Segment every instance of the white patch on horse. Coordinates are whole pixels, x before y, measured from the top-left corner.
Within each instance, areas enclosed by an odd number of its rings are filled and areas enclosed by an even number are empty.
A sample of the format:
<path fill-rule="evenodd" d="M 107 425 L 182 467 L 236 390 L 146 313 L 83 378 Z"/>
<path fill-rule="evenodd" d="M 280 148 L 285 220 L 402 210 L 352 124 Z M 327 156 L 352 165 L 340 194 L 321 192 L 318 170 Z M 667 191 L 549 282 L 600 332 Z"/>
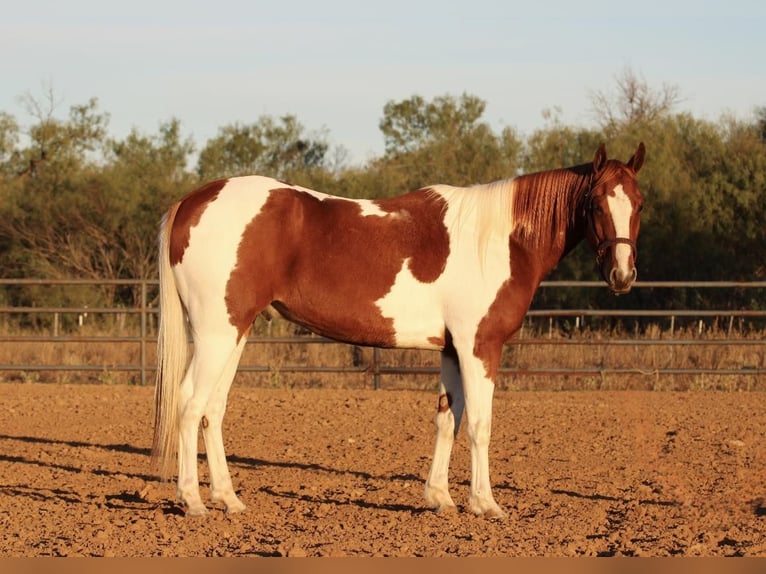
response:
<path fill-rule="evenodd" d="M 367 200 L 358 200 L 354 202 L 360 206 L 361 212 L 362 217 L 374 216 L 383 217 L 389 215 L 389 212 L 384 211 L 377 205 L 373 201 Z"/>
<path fill-rule="evenodd" d="M 402 216 L 406 217 L 410 216 L 408 212 L 389 212 L 382 209 L 376 204 L 374 200 L 362 199 L 355 199 L 333 196 L 298 186 L 292 186 L 293 189 L 303 192 L 316 198 L 321 202 L 328 200 L 339 201 L 344 201 L 358 206 L 360 210 L 360 215 L 364 217 L 390 217 L 397 218 Z"/>
<path fill-rule="evenodd" d="M 620 184 L 614 188 L 613 193 L 607 196 L 607 201 L 614 225 L 617 238 L 630 238 L 630 219 L 632 214 L 633 208 L 631 201 L 625 192 L 622 185 Z M 620 243 L 615 245 L 615 258 L 619 271 L 625 276 L 630 275 L 631 271 L 629 264 L 629 260 L 631 253 L 631 249 L 630 245 Z"/>
<path fill-rule="evenodd" d="M 382 209 L 372 200 L 349 200 L 359 205 L 361 210 L 361 215 L 364 217 L 386 217 L 390 219 L 406 219 L 412 217 L 408 210 L 394 211 L 386 211 Z"/>
<path fill-rule="evenodd" d="M 392 319 L 395 333 L 395 346 L 400 347 L 431 349 L 441 348 L 433 341 L 443 337 L 444 331 L 441 309 L 433 285 L 421 282 L 415 278 L 409 268 L 410 258 L 406 258 L 389 292 L 375 303 L 384 317 Z"/>
<path fill-rule="evenodd" d="M 182 261 L 174 269 L 180 295 L 189 308 L 190 315 L 197 324 L 191 325 L 195 329 L 201 328 L 200 323 L 206 323 L 214 319 L 218 324 L 208 326 L 217 332 L 230 331 L 235 339 L 238 330 L 228 321 L 228 312 L 225 301 L 226 287 L 231 271 L 236 265 L 238 248 L 246 227 L 261 210 L 269 196 L 269 191 L 274 185 L 274 180 L 257 176 L 230 179 L 215 199 L 207 205 L 199 223 L 191 228 L 189 242 Z M 195 272 L 200 269 L 206 269 L 205 273 Z M 193 270 L 186 274 L 185 269 Z"/>

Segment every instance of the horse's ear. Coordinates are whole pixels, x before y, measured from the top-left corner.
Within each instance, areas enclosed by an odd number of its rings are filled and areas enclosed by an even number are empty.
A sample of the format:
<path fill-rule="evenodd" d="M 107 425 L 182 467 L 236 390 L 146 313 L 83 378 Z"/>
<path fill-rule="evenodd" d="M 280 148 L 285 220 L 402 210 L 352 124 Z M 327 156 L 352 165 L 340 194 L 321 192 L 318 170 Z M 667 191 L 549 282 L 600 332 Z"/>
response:
<path fill-rule="evenodd" d="M 645 147 L 643 142 L 640 142 L 636 151 L 626 165 L 632 169 L 636 173 L 638 173 L 644 163 L 645 157 Z"/>
<path fill-rule="evenodd" d="M 607 155 L 606 151 L 605 144 L 601 143 L 598 148 L 596 152 L 594 157 L 593 164 L 594 173 L 597 177 L 601 173 L 605 166 L 607 161 Z"/>

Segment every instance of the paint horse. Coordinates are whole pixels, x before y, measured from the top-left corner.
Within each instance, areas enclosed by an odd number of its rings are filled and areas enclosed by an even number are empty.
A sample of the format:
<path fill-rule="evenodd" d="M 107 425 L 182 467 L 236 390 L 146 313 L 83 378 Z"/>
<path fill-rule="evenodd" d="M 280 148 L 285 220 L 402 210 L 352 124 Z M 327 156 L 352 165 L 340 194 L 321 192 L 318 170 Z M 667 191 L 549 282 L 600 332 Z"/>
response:
<path fill-rule="evenodd" d="M 518 331 L 541 279 L 585 237 L 594 250 L 601 275 L 613 293 L 627 293 L 636 278 L 636 243 L 643 200 L 635 179 L 646 157 L 643 142 L 626 164 L 608 157 L 602 144 L 591 163 L 525 175 L 512 179 L 464 188 L 435 185 L 386 200 L 349 200 L 256 175 L 211 182 L 181 199 L 164 215 L 159 240 L 160 316 L 153 452 L 164 476 L 170 475 L 177 454 L 177 493 L 191 516 L 208 512 L 198 491 L 197 440 L 201 425 L 210 472 L 211 499 L 233 513 L 246 509 L 233 490 L 221 431 L 228 393 L 251 327 L 258 315 L 271 309 L 318 334 L 355 345 L 433 349 L 441 352 L 441 372 L 433 462 L 424 488 L 427 505 L 443 511 L 456 507 L 448 489 L 448 466 L 454 439 L 465 411 L 471 450 L 470 510 L 477 515 L 504 516 L 491 491 L 488 454 L 493 394 L 503 344 Z M 194 351 L 187 368 L 187 328 L 191 331 Z"/>

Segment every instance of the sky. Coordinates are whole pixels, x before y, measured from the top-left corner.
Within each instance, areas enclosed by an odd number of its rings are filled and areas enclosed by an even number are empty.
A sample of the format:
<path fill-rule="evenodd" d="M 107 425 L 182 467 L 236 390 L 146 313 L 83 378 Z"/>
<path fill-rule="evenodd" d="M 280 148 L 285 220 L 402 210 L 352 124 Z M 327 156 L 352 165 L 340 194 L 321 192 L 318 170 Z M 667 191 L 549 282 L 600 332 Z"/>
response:
<path fill-rule="evenodd" d="M 751 120 L 756 107 L 766 105 L 766 3 L 761 0 L 696 1 L 510 0 L 387 0 L 383 2 L 359 0 L 133 0 L 124 3 L 105 0 L 0 0 L 0 111 L 13 115 L 22 126 L 34 123 L 22 102 L 25 95 L 44 101 L 48 93 L 54 94 L 54 116 L 66 118 L 69 108 L 97 97 L 100 110 L 110 115 L 109 134 L 120 139 L 134 129 L 145 135 L 157 134 L 161 123 L 179 118 L 184 136 L 192 137 L 199 148 L 224 125 L 255 123 L 260 116 L 293 114 L 309 133 L 325 129 L 330 144 L 344 146 L 352 163 L 361 163 L 384 152 L 384 140 L 378 126 L 385 103 L 419 95 L 425 98 L 466 93 L 480 97 L 487 105 L 484 118 L 497 132 L 510 125 L 523 136 L 548 126 L 545 110 L 554 110 L 561 122 L 575 126 L 595 126 L 592 102 L 593 93 L 616 93 L 617 78 L 628 69 L 655 89 L 674 85 L 681 100 L 675 110 L 716 122 L 724 113 Z"/>

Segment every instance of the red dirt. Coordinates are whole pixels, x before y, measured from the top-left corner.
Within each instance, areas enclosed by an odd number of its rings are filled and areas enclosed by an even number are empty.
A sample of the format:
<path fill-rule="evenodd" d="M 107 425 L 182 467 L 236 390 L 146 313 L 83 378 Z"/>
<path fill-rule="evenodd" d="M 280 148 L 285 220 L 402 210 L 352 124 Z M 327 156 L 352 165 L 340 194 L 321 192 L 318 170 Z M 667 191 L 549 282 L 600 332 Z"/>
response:
<path fill-rule="evenodd" d="M 766 394 L 699 392 L 497 392 L 490 458 L 496 498 L 510 516 L 501 522 L 474 517 L 462 506 L 459 512 L 441 516 L 425 508 L 422 494 L 433 446 L 436 393 L 413 391 L 281 390 L 234 388 L 230 397 L 225 436 L 233 478 L 248 512 L 230 516 L 217 509 L 204 519 L 187 519 L 174 499 L 174 486 L 156 481 L 149 466 L 152 389 L 124 386 L 0 384 L 0 556 L 455 556 L 684 555 L 689 556 L 766 555 Z M 470 463 L 465 430 L 460 430 L 451 469 L 452 496 L 459 506 L 466 503 Z M 202 481 L 206 480 L 206 464 L 201 464 Z"/>

